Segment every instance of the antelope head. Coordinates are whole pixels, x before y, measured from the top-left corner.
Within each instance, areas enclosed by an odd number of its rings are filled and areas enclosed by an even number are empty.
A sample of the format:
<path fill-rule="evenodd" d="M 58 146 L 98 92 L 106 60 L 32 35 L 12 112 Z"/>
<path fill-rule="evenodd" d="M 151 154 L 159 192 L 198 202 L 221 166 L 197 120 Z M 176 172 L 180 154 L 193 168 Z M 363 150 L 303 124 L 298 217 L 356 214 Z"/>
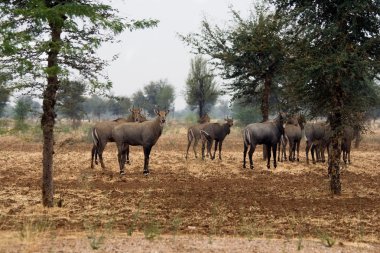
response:
<path fill-rule="evenodd" d="M 166 117 L 169 112 L 169 110 L 160 110 L 154 109 L 155 114 L 158 116 L 160 124 L 160 126 L 164 126 L 163 125 L 166 121 Z"/>
<path fill-rule="evenodd" d="M 142 122 L 144 118 L 142 114 L 141 115 L 142 110 L 143 109 L 139 108 L 132 107 L 132 109 L 130 109 L 130 111 L 132 115 L 133 120 L 136 122 Z"/>
<path fill-rule="evenodd" d="M 224 119 L 227 123 L 229 126 L 230 127 L 234 126 L 233 125 L 233 118 L 229 118 L 227 115 L 227 118 Z"/>

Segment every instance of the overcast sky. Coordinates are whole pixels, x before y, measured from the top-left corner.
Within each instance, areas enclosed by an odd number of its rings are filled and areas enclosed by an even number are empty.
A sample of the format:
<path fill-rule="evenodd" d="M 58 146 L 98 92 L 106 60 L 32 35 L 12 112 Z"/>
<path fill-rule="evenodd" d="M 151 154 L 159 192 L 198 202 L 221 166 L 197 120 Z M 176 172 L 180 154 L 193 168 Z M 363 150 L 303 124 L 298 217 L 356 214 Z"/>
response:
<path fill-rule="evenodd" d="M 190 67 L 190 61 L 193 56 L 190 52 L 190 48 L 178 38 L 177 33 L 185 35 L 191 32 L 199 31 L 201 21 L 205 16 L 211 23 L 223 26 L 231 17 L 229 6 L 233 6 L 234 9 L 240 11 L 243 16 L 247 15 L 252 5 L 252 0 L 112 0 L 111 5 L 120 11 L 120 15 L 135 19 L 150 18 L 160 20 L 158 27 L 130 32 L 126 32 L 119 36 L 121 43 L 114 45 L 107 45 L 103 47 L 100 53 L 103 57 L 109 58 L 114 54 L 119 53 L 119 58 L 107 69 L 110 78 L 113 83 L 113 93 L 117 95 L 130 96 L 150 82 L 166 78 L 175 88 L 176 92 L 175 109 L 179 110 L 186 107 L 183 95 L 185 83 Z"/>

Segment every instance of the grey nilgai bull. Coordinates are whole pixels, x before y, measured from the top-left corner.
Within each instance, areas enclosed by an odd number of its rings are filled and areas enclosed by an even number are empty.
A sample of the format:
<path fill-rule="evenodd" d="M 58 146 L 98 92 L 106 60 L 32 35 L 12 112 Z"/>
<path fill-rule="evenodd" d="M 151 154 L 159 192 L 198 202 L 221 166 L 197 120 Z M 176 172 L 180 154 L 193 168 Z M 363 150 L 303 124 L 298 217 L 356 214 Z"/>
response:
<path fill-rule="evenodd" d="M 101 165 L 102 169 L 105 169 L 105 166 L 102 155 L 107 143 L 110 142 L 114 142 L 114 139 L 112 137 L 112 132 L 113 128 L 119 124 L 127 122 L 142 122 L 147 120 L 141 113 L 142 110 L 139 108 L 134 108 L 134 107 L 130 110 L 131 114 L 126 118 L 119 118 L 115 120 L 111 121 L 106 121 L 100 122 L 95 125 L 92 130 L 92 134 L 93 144 L 91 155 L 91 168 L 95 167 L 94 166 L 94 160 L 96 165 L 98 164 L 97 159 L 98 155 Z M 129 161 L 129 148 L 127 153 L 127 161 Z"/>
<path fill-rule="evenodd" d="M 274 167 L 277 168 L 276 157 L 277 145 L 279 142 L 282 134 L 284 134 L 284 123 L 285 119 L 283 113 L 279 113 L 279 115 L 272 121 L 268 121 L 266 122 L 249 124 L 243 131 L 244 150 L 243 161 L 243 168 L 246 168 L 246 157 L 249 146 L 250 148 L 248 154 L 249 154 L 250 168 L 253 169 L 253 163 L 252 156 L 255 150 L 257 144 L 265 144 L 267 149 L 267 168 L 269 169 L 270 167 L 271 149 L 273 153 Z"/>
<path fill-rule="evenodd" d="M 205 123 L 209 123 L 210 121 L 210 119 L 208 115 L 206 114 L 198 120 L 198 122 L 199 124 L 189 127 L 188 130 L 187 134 L 188 142 L 187 150 L 185 158 L 186 158 L 187 160 L 188 156 L 189 149 L 193 141 L 193 150 L 196 158 L 197 158 L 197 154 L 196 149 L 198 143 L 201 137 L 201 135 L 200 131 L 205 125 Z"/>
<path fill-rule="evenodd" d="M 153 120 L 143 122 L 138 124 L 132 123 L 123 123 L 116 126 L 112 131 L 112 136 L 115 141 L 117 145 L 118 151 L 118 159 L 120 171 L 120 176 L 125 174 L 124 168 L 125 162 L 125 157 L 126 147 L 130 145 L 135 146 L 142 146 L 144 153 L 144 168 L 143 172 L 145 176 L 149 174 L 149 158 L 152 147 L 155 145 L 160 136 L 161 136 L 166 119 L 166 117 L 170 110 L 162 111 L 155 110 L 157 117 Z"/>
<path fill-rule="evenodd" d="M 222 147 L 223 142 L 226 136 L 230 133 L 230 129 L 233 125 L 233 121 L 232 117 L 231 119 L 227 117 L 224 124 L 216 123 L 208 123 L 204 125 L 200 131 L 202 138 L 202 159 L 204 159 L 205 155 L 204 153 L 206 140 L 207 142 L 207 153 L 209 153 L 212 160 L 215 159 L 215 155 L 218 148 L 219 150 L 219 157 L 220 161 L 222 159 L 221 155 Z M 214 139 L 215 141 L 215 146 L 214 153 L 215 154 L 211 155 L 211 149 Z"/>

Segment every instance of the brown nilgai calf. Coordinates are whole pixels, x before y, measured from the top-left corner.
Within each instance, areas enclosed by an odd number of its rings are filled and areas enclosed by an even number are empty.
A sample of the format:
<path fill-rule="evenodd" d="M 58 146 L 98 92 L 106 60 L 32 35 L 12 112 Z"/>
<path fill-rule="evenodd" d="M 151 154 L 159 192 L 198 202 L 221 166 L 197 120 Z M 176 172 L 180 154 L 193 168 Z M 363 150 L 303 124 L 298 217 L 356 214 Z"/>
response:
<path fill-rule="evenodd" d="M 126 118 L 120 118 L 110 121 L 105 121 L 97 123 L 92 129 L 92 133 L 93 145 L 91 155 L 91 168 L 94 168 L 94 161 L 97 166 L 98 163 L 97 158 L 99 157 L 102 169 L 105 169 L 105 165 L 103 159 L 103 152 L 108 142 L 114 142 L 114 139 L 112 137 L 112 132 L 113 128 L 119 124 L 127 122 L 142 122 L 147 120 L 143 114 L 142 116 L 142 109 L 133 107 L 130 111 L 132 113 Z M 127 160 L 129 163 L 129 148 L 126 153 L 127 155 Z"/>
<path fill-rule="evenodd" d="M 198 121 L 199 124 L 189 127 L 187 132 L 188 144 L 185 158 L 187 159 L 188 157 L 189 148 L 193 142 L 193 149 L 195 156 L 195 158 L 197 158 L 197 154 L 196 149 L 198 143 L 201 137 L 201 135 L 200 131 L 206 124 L 210 122 L 210 117 L 207 115 L 209 114 L 206 114 L 202 116 Z"/>
<path fill-rule="evenodd" d="M 225 138 L 230 132 L 230 129 L 233 125 L 233 120 L 232 118 L 230 119 L 227 117 L 224 124 L 216 123 L 206 123 L 202 128 L 200 131 L 201 135 L 202 143 L 202 158 L 203 160 L 205 156 L 204 152 L 205 148 L 205 144 L 207 141 L 207 153 L 209 153 L 212 160 L 215 159 L 215 155 L 218 148 L 219 150 L 219 159 L 222 160 L 221 153 L 222 149 L 222 145 Z M 215 141 L 215 146 L 214 153 L 215 154 L 211 155 L 211 149 L 213 142 L 214 141 Z"/>
<path fill-rule="evenodd" d="M 157 116 L 154 120 L 146 121 L 138 124 L 132 123 L 123 123 L 116 126 L 112 131 L 112 139 L 116 142 L 118 150 L 118 160 L 120 171 L 120 175 L 125 175 L 124 167 L 126 162 L 125 157 L 126 147 L 129 147 L 129 145 L 136 146 L 142 146 L 144 153 L 144 168 L 143 172 L 145 176 L 149 174 L 149 158 L 152 147 L 155 145 L 162 133 L 164 125 L 166 121 L 166 117 L 170 110 L 161 111 L 154 109 Z"/>

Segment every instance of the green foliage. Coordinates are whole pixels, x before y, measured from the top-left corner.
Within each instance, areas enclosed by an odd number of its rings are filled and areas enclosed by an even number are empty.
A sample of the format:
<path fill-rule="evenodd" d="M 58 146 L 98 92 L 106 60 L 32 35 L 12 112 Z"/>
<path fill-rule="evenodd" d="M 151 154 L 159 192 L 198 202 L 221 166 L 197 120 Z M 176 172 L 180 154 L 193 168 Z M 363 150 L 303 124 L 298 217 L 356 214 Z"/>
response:
<path fill-rule="evenodd" d="M 88 238 L 90 245 L 93 250 L 98 250 L 104 243 L 105 237 L 102 233 L 100 236 L 98 236 L 95 234 L 91 234 L 86 238 Z"/>
<path fill-rule="evenodd" d="M 148 108 L 148 102 L 145 96 L 143 91 L 139 90 L 140 91 L 135 92 L 132 96 L 133 105 L 140 108 L 144 108 L 144 109 Z"/>
<path fill-rule="evenodd" d="M 157 221 L 149 221 L 144 227 L 144 234 L 145 238 L 151 241 L 153 240 L 161 234 L 159 224 Z"/>
<path fill-rule="evenodd" d="M 176 216 L 175 216 L 171 222 L 171 224 L 173 236 L 175 238 L 182 223 L 183 222 L 182 219 Z"/>
<path fill-rule="evenodd" d="M 169 84 L 167 80 L 159 80 L 157 81 L 153 81 L 144 87 L 143 91 L 138 91 L 132 95 L 133 105 L 142 108 L 146 110 L 150 116 L 155 116 L 154 110 L 157 106 L 162 109 L 168 109 L 172 108 L 175 97 L 175 91 L 173 85 Z"/>
<path fill-rule="evenodd" d="M 248 124 L 261 121 L 261 116 L 260 109 L 257 105 L 253 104 L 248 104 L 240 103 L 239 101 L 235 101 L 232 106 L 232 110 L 234 119 L 236 119 L 238 123 L 244 126 Z"/>
<path fill-rule="evenodd" d="M 103 91 L 108 90 L 113 86 L 103 71 L 108 62 L 99 58 L 97 51 L 104 42 L 115 42 L 115 36 L 127 29 L 132 30 L 157 25 L 156 21 L 145 20 L 141 21 L 129 21 L 119 16 L 117 10 L 108 5 L 96 0 L 47 0 L 13 1 L 0 1 L 0 66 L 7 71 L 12 73 L 12 80 L 9 84 L 13 89 L 24 90 L 26 89 L 43 93 L 43 113 L 41 119 L 41 126 L 44 130 L 44 149 L 53 149 L 53 129 L 56 115 L 55 108 L 57 91 L 65 84 L 62 80 L 68 79 L 74 73 L 78 74 L 91 85 L 91 91 Z M 43 152 L 43 166 L 44 180 L 52 180 L 53 152 Z M 43 206 L 53 207 L 53 182 L 43 182 Z"/>
<path fill-rule="evenodd" d="M 34 117 L 39 114 L 40 108 L 40 104 L 32 99 L 32 97 L 28 96 L 20 96 L 15 102 L 15 106 L 13 111 L 15 122 L 16 120 L 16 127 L 14 127 L 18 130 L 25 130 L 27 129 L 27 125 L 25 124 L 25 120 L 29 117 Z"/>
<path fill-rule="evenodd" d="M 105 99 L 101 97 L 96 95 L 93 95 L 89 98 L 85 100 L 83 107 L 84 105 L 84 109 L 87 114 L 91 114 L 99 119 L 100 119 L 101 115 L 106 113 L 107 111 L 107 102 Z"/>
<path fill-rule="evenodd" d="M 57 108 L 58 112 L 72 120 L 79 120 L 83 118 L 84 113 L 83 104 L 85 99 L 84 95 L 86 87 L 83 82 L 77 81 L 63 80 L 62 83 L 61 88 L 58 92 L 57 97 L 58 104 Z"/>
<path fill-rule="evenodd" d="M 375 91 L 379 87 L 373 81 L 375 77 L 379 75 L 380 67 L 380 15 L 380 1 L 353 1 L 355 0 L 333 2 L 319 1 L 297 1 L 277 0 L 272 2 L 277 8 L 277 16 L 283 18 L 284 24 L 284 36 L 290 57 L 286 67 L 287 79 L 287 85 L 285 85 L 286 96 L 291 97 L 292 103 L 297 103 L 308 110 L 311 116 L 325 115 L 330 112 L 337 112 L 345 123 L 357 121 L 357 114 L 366 111 L 379 101 L 379 94 Z"/>
<path fill-rule="evenodd" d="M 190 125 L 195 124 L 197 123 L 198 117 L 193 113 L 188 113 L 185 117 L 184 119 L 186 123 Z"/>
<path fill-rule="evenodd" d="M 114 97 L 110 98 L 107 104 L 108 109 L 112 115 L 120 116 L 124 116 L 128 114 L 129 113 L 129 109 L 132 107 L 132 103 L 130 98 L 126 97 Z"/>
<path fill-rule="evenodd" d="M 196 57 L 191 60 L 191 68 L 187 78 L 186 83 L 185 99 L 191 110 L 198 110 L 198 114 L 199 118 L 208 113 L 216 102 L 218 97 L 220 93 L 214 80 L 214 76 L 207 66 L 207 61 L 201 57 Z"/>
<path fill-rule="evenodd" d="M 5 56 L 0 58 L 6 68 L 15 68 L 14 77 L 22 78 L 23 82 L 14 82 L 12 86 L 19 88 L 38 88 L 45 85 L 43 81 L 30 80 L 30 77 L 39 77 L 59 75 L 68 76 L 73 69 L 78 70 L 83 78 L 90 81 L 92 90 L 109 89 L 109 81 L 101 72 L 107 64 L 97 56 L 96 50 L 105 42 L 115 41 L 115 36 L 127 29 L 134 30 L 157 26 L 158 20 L 129 20 L 124 17 L 120 17 L 117 10 L 108 5 L 92 0 L 82 0 L 74 1 L 70 0 L 56 1 L 32 0 L 34 1 L 1 1 L 0 6 L 0 28 L 2 35 L 0 42 L 0 55 Z M 45 60 L 40 60 L 51 50 L 58 52 L 61 59 L 57 65 L 46 67 Z M 50 29 L 54 27 L 61 27 L 61 40 L 51 42 Z M 10 56 L 13 61 L 8 61 Z"/>
<path fill-rule="evenodd" d="M 54 227 L 51 221 L 46 217 L 40 217 L 42 218 L 30 219 L 23 221 L 19 234 L 21 240 L 28 241 L 32 240 L 36 237 L 41 233 L 45 232 Z"/>
<path fill-rule="evenodd" d="M 10 120 L 6 119 L 0 119 L 0 135 L 7 133 L 9 129 L 11 124 L 9 123 L 11 123 Z"/>
<path fill-rule="evenodd" d="M 331 237 L 328 233 L 324 232 L 319 232 L 319 237 L 323 245 L 325 245 L 327 247 L 332 247 L 335 243 L 335 239 Z"/>
<path fill-rule="evenodd" d="M 5 73 L 0 72 L 0 117 L 4 116 L 3 115 L 3 113 L 9 99 L 10 93 L 10 92 L 6 87 L 6 82 L 9 77 L 10 76 Z"/>
<path fill-rule="evenodd" d="M 258 9 L 257 15 L 252 14 L 247 20 L 243 19 L 238 12 L 232 10 L 232 20 L 230 26 L 223 29 L 217 26 L 212 26 L 207 20 L 203 20 L 201 26 L 201 32 L 182 36 L 183 40 L 193 47 L 195 52 L 210 56 L 213 64 L 220 72 L 223 78 L 228 80 L 227 91 L 233 94 L 233 99 L 252 99 L 252 97 L 266 97 L 262 101 L 262 109 L 263 117 L 267 117 L 268 110 L 264 108 L 269 108 L 268 101 L 272 86 L 276 86 L 282 78 L 282 69 L 285 56 L 282 41 L 279 35 L 279 30 L 280 26 L 278 20 L 273 17 L 273 15 L 265 14 L 265 9 Z"/>

